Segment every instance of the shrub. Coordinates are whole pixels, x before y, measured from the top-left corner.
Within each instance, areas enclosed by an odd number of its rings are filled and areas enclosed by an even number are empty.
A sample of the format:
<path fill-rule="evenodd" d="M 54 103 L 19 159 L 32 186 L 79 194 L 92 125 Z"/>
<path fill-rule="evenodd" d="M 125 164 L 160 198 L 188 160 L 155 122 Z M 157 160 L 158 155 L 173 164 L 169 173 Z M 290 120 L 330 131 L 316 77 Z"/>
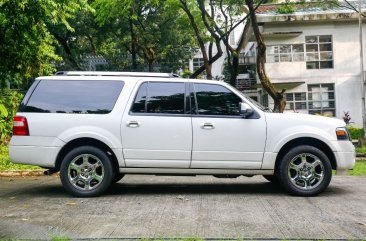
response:
<path fill-rule="evenodd" d="M 276 11 L 278 12 L 276 13 L 283 14 L 291 14 L 295 12 L 296 10 L 295 5 L 288 0 L 286 0 L 286 2 L 282 4 L 278 7 Z"/>
<path fill-rule="evenodd" d="M 356 128 L 358 127 L 349 126 L 348 129 L 352 138 L 352 139 L 357 140 L 364 137 L 364 132 L 363 128 Z"/>
<path fill-rule="evenodd" d="M 0 144 L 8 141 L 12 133 L 12 130 L 13 118 L 16 113 L 20 103 L 23 97 L 23 95 L 17 91 L 15 91 L 4 89 L 0 94 Z"/>

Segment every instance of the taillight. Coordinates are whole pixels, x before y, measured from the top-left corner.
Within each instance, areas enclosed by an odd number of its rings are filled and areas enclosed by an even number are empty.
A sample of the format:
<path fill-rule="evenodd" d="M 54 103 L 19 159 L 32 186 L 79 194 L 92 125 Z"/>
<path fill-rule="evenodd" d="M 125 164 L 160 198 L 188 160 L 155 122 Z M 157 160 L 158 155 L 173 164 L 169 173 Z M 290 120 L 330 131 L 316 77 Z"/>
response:
<path fill-rule="evenodd" d="M 15 116 L 13 119 L 13 135 L 24 136 L 29 136 L 29 130 L 27 120 L 25 117 L 19 116 Z"/>

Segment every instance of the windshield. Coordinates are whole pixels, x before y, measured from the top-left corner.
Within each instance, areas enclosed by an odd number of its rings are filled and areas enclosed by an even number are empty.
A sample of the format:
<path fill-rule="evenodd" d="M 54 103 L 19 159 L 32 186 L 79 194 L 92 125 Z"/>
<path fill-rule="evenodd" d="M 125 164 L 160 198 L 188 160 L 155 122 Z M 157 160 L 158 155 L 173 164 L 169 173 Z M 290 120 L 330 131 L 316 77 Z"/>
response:
<path fill-rule="evenodd" d="M 256 101 L 254 100 L 249 96 L 241 92 L 240 93 L 244 98 L 245 96 L 245 99 L 249 101 L 258 108 L 263 111 L 268 112 L 273 112 L 267 107 L 265 107 Z"/>

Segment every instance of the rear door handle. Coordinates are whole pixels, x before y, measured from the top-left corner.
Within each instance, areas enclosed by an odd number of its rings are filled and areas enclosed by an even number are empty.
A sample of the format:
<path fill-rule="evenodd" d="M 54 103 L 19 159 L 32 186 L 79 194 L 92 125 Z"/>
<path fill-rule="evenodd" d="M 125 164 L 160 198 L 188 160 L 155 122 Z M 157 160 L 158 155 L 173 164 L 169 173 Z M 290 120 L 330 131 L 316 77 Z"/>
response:
<path fill-rule="evenodd" d="M 202 129 L 214 129 L 215 127 L 216 126 L 212 123 L 203 123 L 200 125 Z"/>
<path fill-rule="evenodd" d="M 140 122 L 136 121 L 127 121 L 127 126 L 132 128 L 136 128 L 140 126 Z"/>

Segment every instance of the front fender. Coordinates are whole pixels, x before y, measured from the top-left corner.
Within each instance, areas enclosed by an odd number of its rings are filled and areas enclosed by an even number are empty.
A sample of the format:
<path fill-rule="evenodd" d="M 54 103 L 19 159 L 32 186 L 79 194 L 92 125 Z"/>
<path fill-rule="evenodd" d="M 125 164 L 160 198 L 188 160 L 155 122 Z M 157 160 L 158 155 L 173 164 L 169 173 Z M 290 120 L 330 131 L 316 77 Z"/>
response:
<path fill-rule="evenodd" d="M 288 128 L 272 136 L 269 135 L 268 140 L 266 147 L 266 152 L 271 152 L 278 153 L 284 145 L 292 140 L 300 138 L 312 138 L 317 139 L 323 142 L 329 146 L 332 151 L 336 151 L 337 147 L 333 145 L 332 140 L 335 138 L 327 132 L 322 130 L 322 129 L 310 126 L 298 126 L 294 127 Z"/>

